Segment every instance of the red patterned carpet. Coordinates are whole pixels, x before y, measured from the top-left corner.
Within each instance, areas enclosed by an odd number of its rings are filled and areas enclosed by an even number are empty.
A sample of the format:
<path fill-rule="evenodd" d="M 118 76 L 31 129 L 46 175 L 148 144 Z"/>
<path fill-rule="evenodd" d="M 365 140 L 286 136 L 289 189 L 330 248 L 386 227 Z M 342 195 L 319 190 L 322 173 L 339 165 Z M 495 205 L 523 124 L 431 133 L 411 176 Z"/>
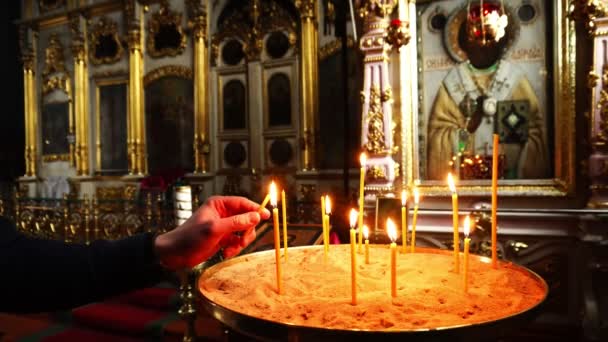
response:
<path fill-rule="evenodd" d="M 154 287 L 135 291 L 127 294 L 112 298 L 103 302 L 86 305 L 67 312 L 18 316 L 14 315 L 0 314 L 0 341 L 17 341 L 28 342 L 41 341 L 45 342 L 66 341 L 115 341 L 120 342 L 180 340 L 185 326 L 181 323 L 177 313 L 179 306 L 177 289 L 168 287 Z"/>

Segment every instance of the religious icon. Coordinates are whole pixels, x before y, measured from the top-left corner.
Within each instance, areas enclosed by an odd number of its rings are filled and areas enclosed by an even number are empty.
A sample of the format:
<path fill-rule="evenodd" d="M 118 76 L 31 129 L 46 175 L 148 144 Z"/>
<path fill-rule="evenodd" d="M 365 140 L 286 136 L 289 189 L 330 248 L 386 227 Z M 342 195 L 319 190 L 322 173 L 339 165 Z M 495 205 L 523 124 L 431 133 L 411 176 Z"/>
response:
<path fill-rule="evenodd" d="M 472 1 L 435 1 L 431 6 L 438 4 L 433 13 L 449 13 L 443 28 L 441 51 L 447 57 L 439 63 L 430 58 L 425 63 L 424 79 L 426 84 L 436 85 L 435 92 L 430 89 L 425 89 L 426 119 L 426 152 L 425 179 L 440 180 L 450 171 L 456 172 L 462 178 L 485 179 L 488 173 L 483 171 L 491 160 L 492 134 L 499 134 L 501 143 L 500 170 L 503 179 L 536 179 L 549 177 L 549 157 L 546 140 L 547 122 L 544 111 L 546 107 L 546 79 L 537 71 L 544 69 L 544 60 L 529 58 L 514 60 L 512 48 L 541 45 L 529 36 L 522 38 L 520 20 L 513 9 L 499 1 Z M 531 73 L 532 67 L 536 65 L 536 73 Z M 542 67 L 537 66 L 542 61 Z"/>

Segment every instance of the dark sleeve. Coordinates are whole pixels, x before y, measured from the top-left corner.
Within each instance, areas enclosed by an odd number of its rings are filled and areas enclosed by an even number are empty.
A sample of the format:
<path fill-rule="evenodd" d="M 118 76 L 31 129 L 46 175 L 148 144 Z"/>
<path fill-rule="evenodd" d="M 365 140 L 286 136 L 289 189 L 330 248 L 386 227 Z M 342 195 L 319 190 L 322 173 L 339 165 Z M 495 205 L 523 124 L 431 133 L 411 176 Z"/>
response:
<path fill-rule="evenodd" d="M 161 280 L 163 272 L 154 252 L 153 245 L 154 236 L 150 233 L 141 234 L 115 241 L 96 241 L 89 245 L 75 244 L 68 244 L 60 241 L 36 239 L 28 237 L 16 231 L 14 224 L 0 216 L 0 312 L 41 312 L 65 309 L 100 300 L 106 297 L 153 284 Z"/>

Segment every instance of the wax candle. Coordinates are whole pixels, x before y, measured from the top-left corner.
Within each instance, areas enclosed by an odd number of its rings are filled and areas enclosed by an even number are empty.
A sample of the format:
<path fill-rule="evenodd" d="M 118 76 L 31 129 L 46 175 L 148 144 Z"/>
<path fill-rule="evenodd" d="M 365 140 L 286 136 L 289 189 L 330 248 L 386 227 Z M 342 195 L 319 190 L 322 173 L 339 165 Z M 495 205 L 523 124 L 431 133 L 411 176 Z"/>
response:
<path fill-rule="evenodd" d="M 470 228 L 470 219 L 467 215 L 464 222 L 464 232 L 465 236 L 464 243 L 464 267 L 463 274 L 464 272 L 463 281 L 463 287 L 465 294 L 468 290 L 469 260 L 469 250 L 470 240 L 469 236 Z"/>
<path fill-rule="evenodd" d="M 387 233 L 391 241 L 390 248 L 390 254 L 391 262 L 390 260 L 391 268 L 391 295 L 393 298 L 397 296 L 396 273 L 396 244 L 395 242 L 397 238 L 397 232 L 396 227 L 392 220 L 388 217 L 386 224 Z"/>
<path fill-rule="evenodd" d="M 271 181 L 270 190 L 270 202 L 273 208 L 272 212 L 273 216 L 274 236 L 275 258 L 276 266 L 276 270 L 277 292 L 282 295 L 282 275 L 280 253 L 280 238 L 279 215 L 277 206 L 277 202 L 278 192 L 275 183 Z"/>
<path fill-rule="evenodd" d="M 417 218 L 419 203 L 419 191 L 417 187 L 415 187 L 414 190 L 414 209 L 412 225 L 411 247 L 410 251 L 413 253 L 415 252 L 416 238 L 416 230 Z"/>
<path fill-rule="evenodd" d="M 258 210 L 260 213 L 264 210 L 270 199 L 270 195 L 268 193 L 265 197 Z"/>
<path fill-rule="evenodd" d="M 454 271 L 458 274 L 460 269 L 459 260 L 459 249 L 460 251 L 459 242 L 459 232 L 458 225 L 459 227 L 458 208 L 458 199 L 455 182 L 453 178 L 451 173 L 448 174 L 448 184 L 452 195 L 453 227 L 453 244 L 454 266 Z"/>
<path fill-rule="evenodd" d="M 331 201 L 328 195 L 326 195 L 325 198 L 325 216 L 324 245 L 325 255 L 327 255 L 329 251 L 329 241 L 330 221 L 330 217 L 332 209 L 331 206 Z"/>
<path fill-rule="evenodd" d="M 365 243 L 365 263 L 368 264 L 369 264 L 369 229 L 367 225 L 364 225 L 363 228 L 363 232 Z"/>
<path fill-rule="evenodd" d="M 351 263 L 351 301 L 352 305 L 357 305 L 356 268 L 357 261 L 356 248 L 356 228 L 358 212 L 354 209 L 351 209 L 349 218 L 350 224 Z"/>
<path fill-rule="evenodd" d="M 401 218 L 402 238 L 402 252 L 405 253 L 407 252 L 407 199 L 408 195 L 407 191 L 403 190 L 401 196 L 401 205 L 402 203 L 401 212 Z"/>
<path fill-rule="evenodd" d="M 491 218 L 492 226 L 491 224 L 492 258 L 492 265 L 495 269 L 497 266 L 497 202 L 498 180 L 498 167 L 499 145 L 499 138 L 497 134 L 493 134 L 493 144 L 492 167 L 492 176 L 491 199 Z"/>
<path fill-rule="evenodd" d="M 325 247 L 326 243 L 326 232 L 327 226 L 326 228 L 325 202 L 325 195 L 322 195 L 321 198 L 321 205 L 322 225 L 322 232 L 323 244 Z"/>
<path fill-rule="evenodd" d="M 287 263 L 288 257 L 288 246 L 287 229 L 287 225 L 286 204 L 286 197 L 285 192 L 283 189 L 281 192 L 282 212 L 283 234 L 284 252 L 285 260 Z"/>
<path fill-rule="evenodd" d="M 359 232 L 358 241 L 359 251 L 361 250 L 362 242 L 362 228 L 363 224 L 364 204 L 364 193 L 365 173 L 367 157 L 365 153 L 361 153 L 360 158 L 360 178 L 359 199 L 358 226 Z"/>

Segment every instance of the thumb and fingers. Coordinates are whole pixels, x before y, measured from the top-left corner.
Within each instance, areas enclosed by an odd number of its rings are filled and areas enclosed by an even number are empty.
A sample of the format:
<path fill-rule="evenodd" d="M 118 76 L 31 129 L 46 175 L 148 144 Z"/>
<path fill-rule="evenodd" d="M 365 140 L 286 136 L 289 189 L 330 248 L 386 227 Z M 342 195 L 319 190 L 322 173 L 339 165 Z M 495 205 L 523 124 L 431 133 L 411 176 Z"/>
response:
<path fill-rule="evenodd" d="M 266 208 L 261 208 L 259 204 L 252 201 L 246 198 L 237 196 L 228 196 L 224 197 L 212 197 L 209 202 L 214 206 L 220 215 L 220 216 L 224 217 L 236 215 L 248 212 L 259 212 L 262 219 L 267 219 L 270 217 L 270 213 Z"/>

